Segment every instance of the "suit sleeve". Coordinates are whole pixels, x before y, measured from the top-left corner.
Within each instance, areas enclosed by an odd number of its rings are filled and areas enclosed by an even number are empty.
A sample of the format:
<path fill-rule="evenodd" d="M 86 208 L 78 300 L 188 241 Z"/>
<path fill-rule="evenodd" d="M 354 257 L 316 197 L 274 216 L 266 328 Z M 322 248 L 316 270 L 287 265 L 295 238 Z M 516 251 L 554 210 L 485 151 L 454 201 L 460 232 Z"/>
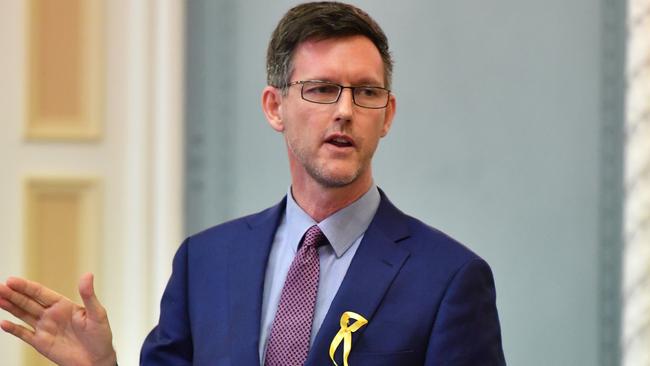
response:
<path fill-rule="evenodd" d="M 187 240 L 181 245 L 174 258 L 172 274 L 161 300 L 161 311 L 159 323 L 147 336 L 142 347 L 140 358 L 140 365 L 150 366 L 157 365 L 171 365 L 180 366 L 192 364 L 193 348 L 188 309 L 187 284 L 187 257 L 188 245 Z"/>
<path fill-rule="evenodd" d="M 443 298 L 430 336 L 425 365 L 448 366 L 471 366 L 475 365 L 492 366 L 500 366 L 506 364 L 502 348 L 500 328 L 496 304 L 496 296 L 493 276 L 488 264 L 480 259 L 474 259 L 462 266 L 452 279 Z"/>

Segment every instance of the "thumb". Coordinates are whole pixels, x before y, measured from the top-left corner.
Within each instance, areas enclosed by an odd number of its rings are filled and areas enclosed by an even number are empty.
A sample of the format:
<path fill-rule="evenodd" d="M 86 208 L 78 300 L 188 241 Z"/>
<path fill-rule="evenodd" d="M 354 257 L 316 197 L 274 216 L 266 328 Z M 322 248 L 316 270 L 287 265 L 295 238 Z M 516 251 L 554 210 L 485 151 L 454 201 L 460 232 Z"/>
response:
<path fill-rule="evenodd" d="M 97 322 L 99 321 L 103 321 L 106 316 L 105 314 L 105 310 L 97 298 L 95 294 L 93 282 L 94 281 L 94 277 L 92 273 L 85 273 L 81 278 L 79 284 L 79 292 L 87 312 L 87 316 L 92 320 Z"/>

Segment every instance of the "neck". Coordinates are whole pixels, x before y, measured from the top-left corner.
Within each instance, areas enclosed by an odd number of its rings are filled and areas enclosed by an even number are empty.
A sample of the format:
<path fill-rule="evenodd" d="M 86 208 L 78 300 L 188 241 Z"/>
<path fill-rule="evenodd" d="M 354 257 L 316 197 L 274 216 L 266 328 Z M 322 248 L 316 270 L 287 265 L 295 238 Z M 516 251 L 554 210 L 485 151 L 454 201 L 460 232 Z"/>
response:
<path fill-rule="evenodd" d="M 359 177 L 358 181 L 352 183 L 343 187 L 325 187 L 313 181 L 309 182 L 298 182 L 293 178 L 291 192 L 297 204 L 311 217 L 318 223 L 343 208 L 349 205 L 358 199 L 369 190 L 372 184 L 372 179 L 369 175 L 367 178 Z"/>

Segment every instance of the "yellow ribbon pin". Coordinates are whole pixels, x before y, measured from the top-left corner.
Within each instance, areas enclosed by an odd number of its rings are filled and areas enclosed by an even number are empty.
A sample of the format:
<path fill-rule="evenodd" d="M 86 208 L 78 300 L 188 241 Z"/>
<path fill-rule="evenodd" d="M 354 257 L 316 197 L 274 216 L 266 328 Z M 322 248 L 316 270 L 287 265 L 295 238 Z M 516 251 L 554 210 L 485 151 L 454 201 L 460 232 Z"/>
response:
<path fill-rule="evenodd" d="M 330 346 L 329 354 L 335 366 L 339 366 L 334 359 L 334 355 L 341 341 L 344 341 L 344 347 L 343 356 L 344 366 L 348 366 L 348 358 L 352 345 L 352 339 L 351 334 L 369 322 L 362 316 L 353 312 L 348 311 L 343 313 L 340 319 L 340 329 L 333 339 Z M 352 325 L 348 325 L 350 318 L 356 320 Z"/>

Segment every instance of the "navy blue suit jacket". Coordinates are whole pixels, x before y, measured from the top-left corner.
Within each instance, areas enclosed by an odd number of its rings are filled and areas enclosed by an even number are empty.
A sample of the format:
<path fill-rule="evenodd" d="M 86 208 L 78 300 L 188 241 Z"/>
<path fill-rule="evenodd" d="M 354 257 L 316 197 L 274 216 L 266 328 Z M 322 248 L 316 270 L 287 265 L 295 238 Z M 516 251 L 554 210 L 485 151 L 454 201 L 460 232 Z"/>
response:
<path fill-rule="evenodd" d="M 390 203 L 383 193 L 379 208 L 365 234 L 310 350 L 306 365 L 332 365 L 329 355 L 329 345 L 340 328 L 340 316 L 346 311 L 353 311 L 364 316 L 370 322 L 352 335 L 352 349 L 348 362 L 354 366 L 385 365 L 504 365 L 499 322 L 495 302 L 495 289 L 492 273 L 487 263 L 468 249 L 444 234 L 403 213 Z M 172 275 L 162 298 L 160 322 L 146 338 L 141 355 L 141 365 L 224 365 L 251 366 L 260 364 L 258 351 L 262 302 L 266 265 L 272 241 L 285 207 L 285 200 L 277 205 L 259 213 L 216 226 L 186 239 L 174 258 Z M 337 363 L 342 366 L 341 346 L 337 352 Z"/>

